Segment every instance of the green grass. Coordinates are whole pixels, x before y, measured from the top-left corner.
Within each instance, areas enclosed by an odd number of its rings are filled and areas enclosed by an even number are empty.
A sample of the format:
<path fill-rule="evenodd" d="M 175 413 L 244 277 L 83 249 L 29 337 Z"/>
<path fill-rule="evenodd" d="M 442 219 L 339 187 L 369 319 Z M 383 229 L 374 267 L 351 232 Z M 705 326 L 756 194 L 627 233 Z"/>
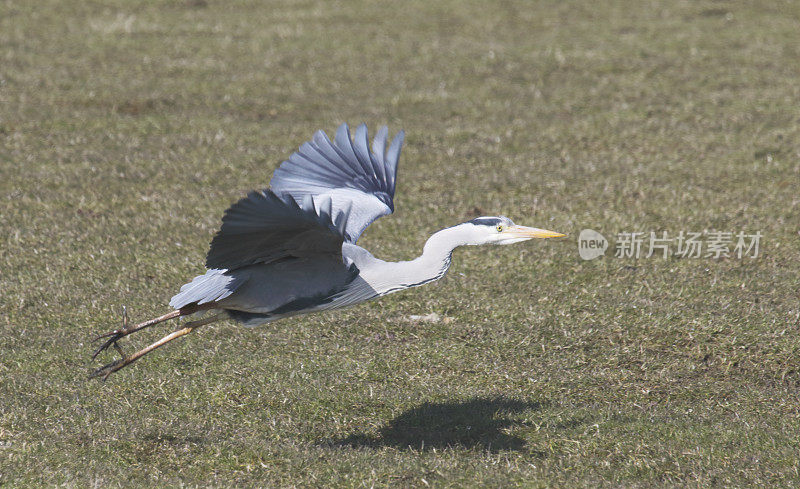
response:
<path fill-rule="evenodd" d="M 166 2 L 0 2 L 0 454 L 0 486 L 286 486 L 399 487 L 800 486 L 800 291 L 800 104 L 800 6 L 795 2 L 756 3 L 731 1 L 655 2 L 232 2 L 194 0 Z M 360 243 L 385 260 L 415 257 L 431 232 L 481 214 L 505 214 L 524 224 L 567 232 L 569 240 L 458 250 L 450 274 L 440 283 L 334 313 L 288 319 L 252 331 L 222 322 L 159 351 L 102 382 L 86 380 L 91 363 L 91 336 L 117 326 L 123 304 L 140 321 L 165 312 L 168 299 L 186 280 L 203 271 L 204 254 L 225 207 L 251 189 L 264 187 L 277 165 L 316 130 L 332 131 L 342 121 L 407 130 L 394 215 L 373 224 Z M 621 259 L 579 260 L 575 239 L 584 227 L 612 236 L 623 231 L 762 231 L 761 256 L 756 259 Z M 436 323 L 409 323 L 408 315 L 434 313 L 450 319 Z M 163 328 L 126 341 L 128 350 L 161 336 Z"/>

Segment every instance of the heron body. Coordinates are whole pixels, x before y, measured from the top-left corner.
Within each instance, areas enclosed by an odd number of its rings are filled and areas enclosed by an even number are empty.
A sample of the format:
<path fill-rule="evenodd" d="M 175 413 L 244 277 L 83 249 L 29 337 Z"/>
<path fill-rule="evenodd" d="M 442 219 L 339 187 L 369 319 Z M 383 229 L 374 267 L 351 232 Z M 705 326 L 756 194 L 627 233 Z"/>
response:
<path fill-rule="evenodd" d="M 226 310 L 231 317 L 249 326 L 256 326 L 266 322 L 301 313 L 341 308 L 401 290 L 430 283 L 443 277 L 449 268 L 453 249 L 462 244 L 468 244 L 471 222 L 435 233 L 428 241 L 421 256 L 411 261 L 389 262 L 378 259 L 362 247 L 349 243 L 342 243 L 341 257 L 325 255 L 284 260 L 268 264 L 251 265 L 234 270 L 213 269 L 196 278 L 171 300 L 170 306 L 178 310 L 191 304 L 214 302 L 218 308 Z"/>
<path fill-rule="evenodd" d="M 227 316 L 247 326 L 254 326 L 293 315 L 342 308 L 401 290 L 426 284 L 444 277 L 449 267 L 453 250 L 459 246 L 489 244 L 510 244 L 534 238 L 561 237 L 560 233 L 516 225 L 506 217 L 480 217 L 437 232 L 428 239 L 420 256 L 411 261 L 389 262 L 378 259 L 357 244 L 358 238 L 373 221 L 394 211 L 394 196 L 398 161 L 404 136 L 402 130 L 386 148 L 388 128 L 379 129 L 370 149 L 366 125 L 359 125 L 352 139 L 347 124 L 339 127 L 333 142 L 320 130 L 275 171 L 268 189 L 251 193 L 226 210 L 219 232 L 213 238 L 206 260 L 207 272 L 184 285 L 170 301 L 173 312 L 135 326 L 129 326 L 125 317 L 123 327 L 102 336 L 109 338 L 94 354 L 112 345 L 118 348 L 117 340 L 131 333 L 169 319 L 208 310 L 216 312 L 212 317 L 193 322 L 141 351 L 100 368 L 92 375 L 105 377 L 165 343 L 210 322 Z"/>

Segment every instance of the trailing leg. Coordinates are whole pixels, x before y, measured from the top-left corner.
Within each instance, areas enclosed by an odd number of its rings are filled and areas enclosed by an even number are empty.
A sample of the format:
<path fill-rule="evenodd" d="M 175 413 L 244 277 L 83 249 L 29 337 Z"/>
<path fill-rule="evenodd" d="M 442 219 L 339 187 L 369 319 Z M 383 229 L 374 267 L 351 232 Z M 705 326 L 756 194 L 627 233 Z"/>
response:
<path fill-rule="evenodd" d="M 181 316 L 180 311 L 176 310 L 153 319 L 131 326 L 128 321 L 127 308 L 123 306 L 123 318 L 121 327 L 110 332 L 98 336 L 93 340 L 96 341 L 105 338 L 109 338 L 101 345 L 96 349 L 92 356 L 93 360 L 104 350 L 113 345 L 118 348 L 116 341 L 132 333 L 148 327 Z"/>
<path fill-rule="evenodd" d="M 100 335 L 93 340 L 96 341 L 105 338 L 109 338 L 101 345 L 96 349 L 92 356 L 93 360 L 103 351 L 109 347 L 116 344 L 117 341 L 126 336 L 140 330 L 160 323 L 165 321 L 215 307 L 213 302 L 202 306 L 190 305 L 155 318 L 135 325 L 129 325 L 127 308 L 123 306 L 123 318 L 121 327 L 107 333 Z"/>
<path fill-rule="evenodd" d="M 146 347 L 127 357 L 120 347 L 114 342 L 112 343 L 120 354 L 122 358 L 98 368 L 90 374 L 89 378 L 102 377 L 104 381 L 110 374 L 119 370 L 132 363 L 148 353 L 173 340 L 190 333 L 204 325 L 218 321 L 226 317 L 222 312 L 205 318 L 189 322 L 182 328 L 175 331 Z"/>

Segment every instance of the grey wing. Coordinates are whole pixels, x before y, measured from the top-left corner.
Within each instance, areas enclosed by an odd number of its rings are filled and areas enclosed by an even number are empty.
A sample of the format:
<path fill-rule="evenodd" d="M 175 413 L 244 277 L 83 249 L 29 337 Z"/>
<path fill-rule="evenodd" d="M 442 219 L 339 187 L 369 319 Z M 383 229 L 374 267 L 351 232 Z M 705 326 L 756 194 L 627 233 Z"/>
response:
<path fill-rule="evenodd" d="M 331 254 L 341 258 L 341 248 L 348 219 L 347 210 L 333 212 L 331 199 L 322 198 L 320 202 L 315 202 L 312 196 L 307 196 L 299 203 L 290 196 L 280 197 L 268 189 L 258 192 L 253 192 L 226 210 L 220 230 L 213 239 L 206 260 L 206 267 L 210 269 L 233 269 L 259 263 L 268 263 L 290 257 L 300 258 L 318 254 Z"/>
<path fill-rule="evenodd" d="M 394 211 L 393 199 L 395 190 L 397 165 L 404 137 L 403 130 L 396 135 L 387 151 L 386 146 L 388 128 L 384 126 L 378 132 L 370 149 L 366 124 L 360 124 L 352 141 L 347 124 L 342 124 L 338 129 L 333 143 L 322 130 L 315 134 L 312 141 L 307 142 L 275 171 L 269 187 L 280 196 L 289 195 L 296 199 L 302 199 L 307 196 L 331 198 L 334 214 L 349 208 L 351 212 L 345 230 L 345 240 L 354 244 L 369 224 L 379 217 L 390 214 Z"/>
<path fill-rule="evenodd" d="M 251 272 L 241 269 L 250 265 L 271 263 L 290 258 L 320 257 L 331 262 L 342 262 L 342 245 L 348 216 L 346 212 L 333 213 L 330 198 L 316 204 L 310 195 L 298 204 L 291 196 L 281 198 L 268 189 L 252 193 L 229 208 L 224 215 L 222 226 L 213 239 L 206 259 L 207 273 L 197 277 L 183 287 L 170 301 L 170 305 L 177 309 L 193 303 L 202 304 L 226 299 L 247 283 Z"/>

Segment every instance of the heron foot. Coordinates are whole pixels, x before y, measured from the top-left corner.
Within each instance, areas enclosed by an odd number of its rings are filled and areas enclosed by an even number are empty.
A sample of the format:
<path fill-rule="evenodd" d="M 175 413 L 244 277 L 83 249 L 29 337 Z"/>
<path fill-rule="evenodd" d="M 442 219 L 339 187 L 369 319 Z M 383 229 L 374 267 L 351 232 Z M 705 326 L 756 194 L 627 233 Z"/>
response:
<path fill-rule="evenodd" d="M 121 328 L 100 335 L 94 338 L 93 341 L 97 341 L 106 338 L 110 338 L 96 349 L 92 355 L 92 360 L 96 359 L 98 355 L 109 347 L 113 345 L 118 349 L 117 341 L 133 331 L 129 331 L 129 318 L 127 312 L 127 307 L 123 305 L 122 320 L 122 324 Z"/>
<path fill-rule="evenodd" d="M 102 380 L 106 380 L 110 374 L 122 368 L 129 363 L 135 360 L 135 358 L 128 357 L 116 341 L 118 338 L 113 337 L 109 340 L 94 354 L 93 359 L 96 357 L 99 352 L 107 348 L 112 344 L 120 355 L 121 358 L 105 365 L 93 371 L 89 376 L 89 378 L 94 378 L 102 376 Z M 109 336 L 107 334 L 102 336 Z"/>
<path fill-rule="evenodd" d="M 111 337 L 104 345 L 101 351 L 109 346 L 114 346 L 121 358 L 105 365 L 93 371 L 88 378 L 102 377 L 103 380 L 107 379 L 110 374 L 119 370 L 130 364 L 150 352 L 169 342 L 192 332 L 200 327 L 217 321 L 226 317 L 221 312 L 208 317 L 186 323 L 184 327 L 175 331 L 146 347 L 130 355 L 126 355 L 117 343 L 116 333 L 105 334 Z M 127 330 L 123 326 L 122 331 L 122 337 L 146 326 L 141 325 L 150 325 L 155 323 L 147 322 Z M 157 319 L 164 320 L 178 316 L 170 312 L 170 314 Z"/>
<path fill-rule="evenodd" d="M 92 361 L 102 352 L 112 346 L 117 346 L 117 341 L 130 334 L 153 325 L 172 319 L 181 315 L 181 311 L 174 311 L 151 320 L 135 325 L 130 325 L 126 307 L 123 305 L 122 323 L 121 327 L 112 331 L 100 335 L 93 339 L 94 342 L 105 338 L 109 338 L 95 350 L 92 356 Z"/>
<path fill-rule="evenodd" d="M 110 374 L 122 368 L 127 364 L 124 358 L 109 363 L 93 371 L 89 376 L 90 379 L 102 376 L 102 380 L 106 380 Z"/>

